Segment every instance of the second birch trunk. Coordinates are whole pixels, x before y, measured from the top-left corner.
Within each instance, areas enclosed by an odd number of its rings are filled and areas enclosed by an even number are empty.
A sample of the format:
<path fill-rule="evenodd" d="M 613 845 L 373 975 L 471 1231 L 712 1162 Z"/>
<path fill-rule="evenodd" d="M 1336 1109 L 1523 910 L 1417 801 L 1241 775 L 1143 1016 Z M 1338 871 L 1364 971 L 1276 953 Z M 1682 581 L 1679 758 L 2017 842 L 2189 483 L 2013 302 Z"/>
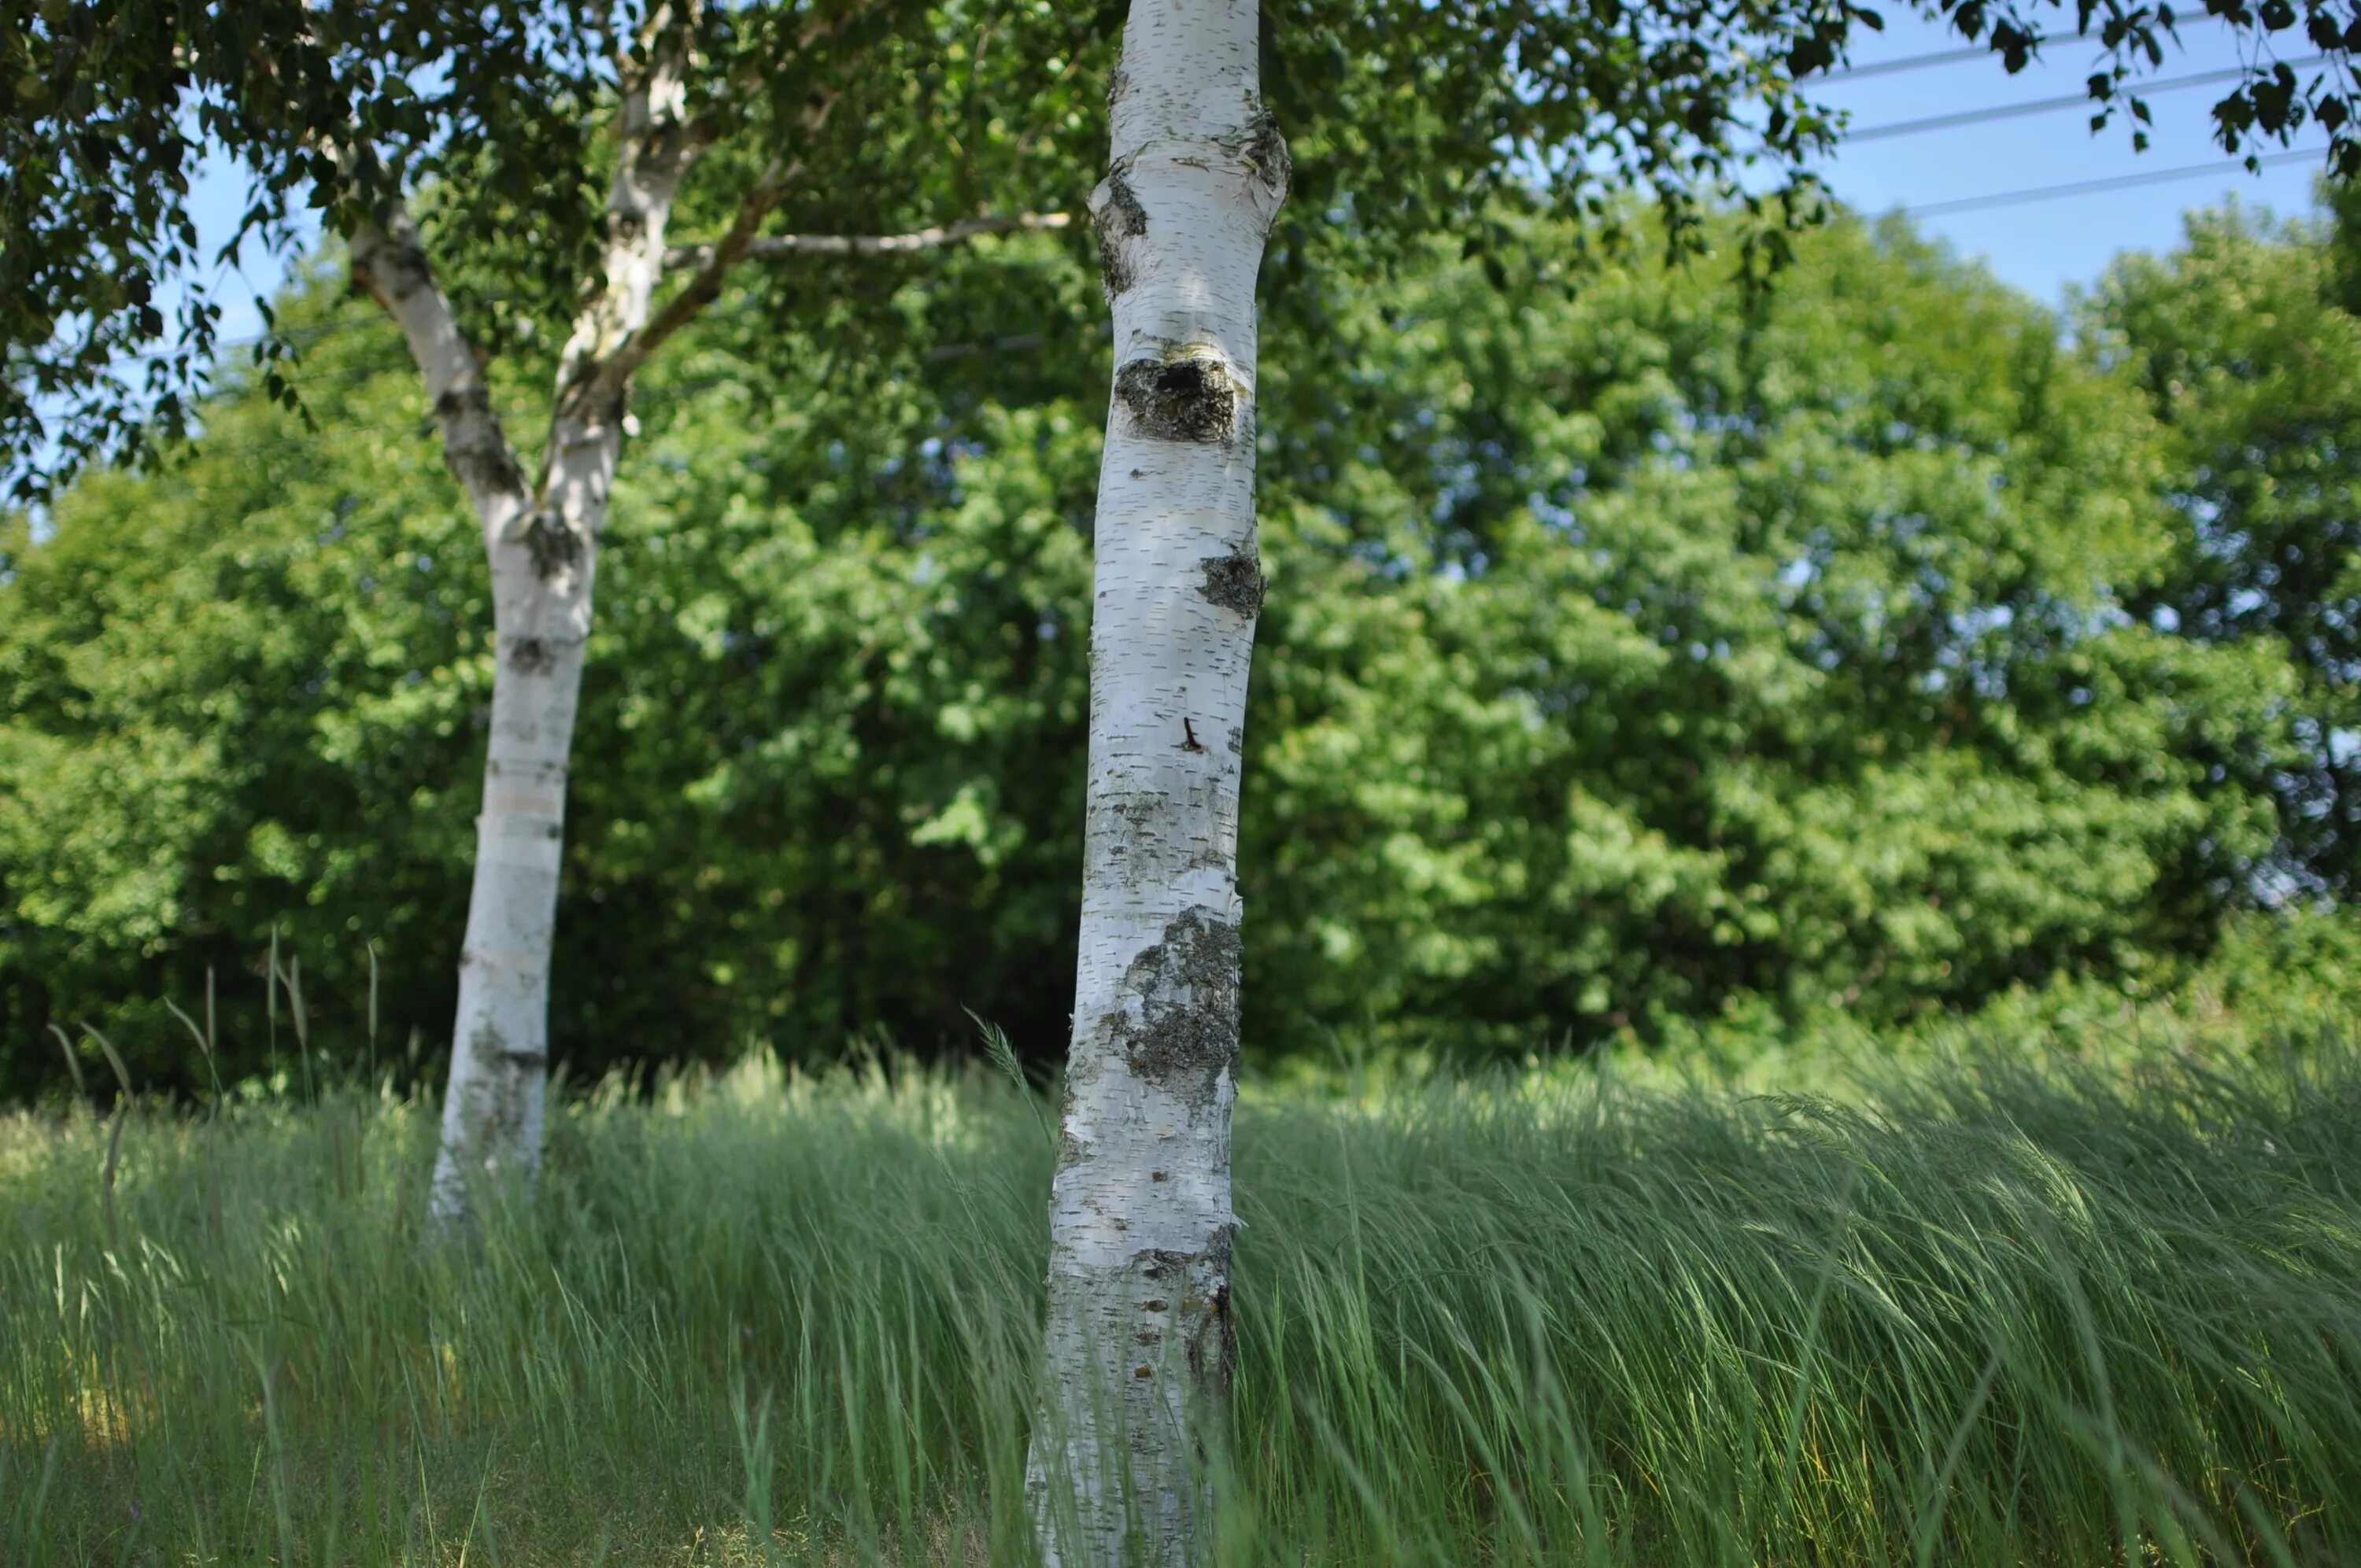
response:
<path fill-rule="evenodd" d="M 537 497 L 478 502 L 492 571 L 497 646 L 489 744 L 432 1209 L 443 1224 L 465 1218 L 471 1186 L 487 1179 L 531 1182 L 538 1168 L 548 1056 L 547 1012 L 570 750 L 591 612 L 595 559 L 623 439 L 630 380 L 664 263 L 666 225 L 679 185 L 698 149 L 684 122 L 684 39 L 676 33 L 660 38 L 627 87 L 620 156 L 608 198 L 603 286 L 584 310 L 561 357 L 554 411 Z"/>
<path fill-rule="evenodd" d="M 1262 588 L 1255 512 L 1256 275 L 1289 179 L 1286 148 L 1258 95 L 1257 6 L 1249 0 L 1133 0 L 1111 92 L 1112 167 L 1093 198 L 1117 349 L 1096 517 L 1084 883 L 1074 1020 L 1053 1200 L 1043 1391 L 1027 1467 L 1035 1519 L 1047 1562 L 1066 1566 L 1190 1563 L 1203 1556 L 1211 1526 L 1204 1449 L 1225 1410 L 1232 1357 L 1230 1135 L 1238 1042 L 1239 921 L 1235 858 L 1247 676 Z"/>

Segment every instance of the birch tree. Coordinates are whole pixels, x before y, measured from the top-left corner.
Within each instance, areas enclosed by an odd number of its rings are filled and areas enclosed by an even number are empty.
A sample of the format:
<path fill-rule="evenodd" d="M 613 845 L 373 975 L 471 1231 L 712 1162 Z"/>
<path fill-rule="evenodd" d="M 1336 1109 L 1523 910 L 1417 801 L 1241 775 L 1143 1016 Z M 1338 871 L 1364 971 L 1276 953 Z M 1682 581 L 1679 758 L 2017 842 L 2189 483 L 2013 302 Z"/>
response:
<path fill-rule="evenodd" d="M 532 1179 L 538 1159 L 549 1052 L 546 1021 L 572 736 L 592 610 L 600 529 L 626 436 L 633 379 L 750 258 L 802 255 L 859 258 L 917 252 L 992 233 L 1063 225 L 1063 214 L 979 214 L 894 235 L 769 233 L 784 206 L 851 207 L 828 127 L 850 96 L 873 123 L 928 149 L 905 104 L 910 39 L 1011 29 L 1016 82 L 1036 76 L 1048 49 L 1022 33 L 1030 11 L 960 13 L 895 0 L 729 8 L 670 0 L 612 10 L 560 4 L 460 7 L 281 3 L 247 8 L 144 6 L 137 16 L 50 3 L 29 31 L 47 49 L 39 99 L 114 111 L 163 149 L 150 168 L 110 173 L 112 149 L 72 143 L 82 175 L 30 193 L 66 203 L 126 193 L 144 221 L 117 225 L 114 280 L 81 279 L 82 299 L 136 300 L 130 329 L 152 337 L 166 325 L 149 303 L 160 278 L 192 262 L 198 244 L 183 206 L 191 158 L 208 149 L 244 164 L 254 199 L 242 230 L 284 247 L 293 236 L 288 192 L 305 192 L 346 246 L 354 286 L 380 304 L 409 345 L 446 461 L 475 512 L 491 570 L 495 666 L 480 813 L 432 1207 L 440 1221 L 461 1219 L 480 1179 Z M 50 346 L 79 330 L 84 385 L 38 358 L 6 411 L 39 436 L 42 391 L 77 395 L 58 428 L 63 461 L 137 448 L 181 424 L 171 380 L 212 345 L 213 305 L 183 306 L 176 364 L 149 378 L 164 393 L 139 423 L 105 393 L 109 317 L 71 321 L 71 304 L 10 323 Z M 574 302 L 554 372 L 538 462 L 521 456 L 498 406 L 486 323 L 531 323 L 533 271 L 550 295 Z M 710 166 L 702 208 L 719 226 L 713 239 L 675 246 L 672 226 L 694 177 Z M 267 385 L 294 403 L 276 339 L 264 345 Z M 479 294 L 472 323 L 441 251 L 452 251 Z M 63 232 L 49 236 L 57 283 L 75 282 Z M 13 168 L 12 217 L 36 207 Z M 603 202 L 580 198 L 603 168 Z M 963 148 L 972 189 L 978 148 Z M 527 277 L 502 270 L 523 254 Z"/>
<path fill-rule="evenodd" d="M 1114 159 L 1091 201 L 1114 320 L 1115 359 L 1096 519 L 1084 873 L 1075 1008 L 1061 1149 L 1052 1203 L 1045 1397 L 1031 1458 L 1031 1485 L 1049 1562 L 1121 1563 L 1136 1530 L 1147 1562 L 1184 1561 L 1208 1508 L 1195 1457 L 1191 1402 L 1223 1396 L 1229 1367 L 1230 1149 L 1239 974 L 1235 851 L 1247 674 L 1262 583 L 1255 516 L 1256 280 L 1268 233 L 1289 184 L 1289 153 L 1259 92 L 1257 5 L 1236 0 L 1135 0 L 1108 93 Z"/>
<path fill-rule="evenodd" d="M 1399 92 L 1393 149 L 1405 169 L 1344 191 L 1326 214 L 1381 234 L 1394 219 L 1368 196 L 1371 183 L 1460 197 L 1513 187 L 1516 164 L 1558 201 L 1583 202 L 1601 179 L 1639 178 L 1655 186 L 1663 229 L 1676 248 L 1696 243 L 1698 194 L 1717 189 L 1776 222 L 1746 236 L 1750 271 L 1784 258 L 1785 231 L 1809 217 L 1807 150 L 1828 144 L 1837 121 L 1795 95 L 1796 81 L 1839 60 L 1854 28 L 1879 19 L 1847 1 L 1787 9 L 1277 4 L 1270 38 L 1255 0 L 1130 0 L 1120 60 L 1107 79 L 1112 160 L 1092 200 L 1115 348 L 1096 519 L 1083 881 L 1075 997 L 1050 1227 L 1042 1387 L 1027 1478 L 1038 1541 L 1051 1564 L 1186 1563 L 1210 1549 L 1209 1453 L 1218 1450 L 1233 1354 L 1231 1150 L 1242 973 L 1236 847 L 1247 669 L 1265 589 L 1255 526 L 1257 275 L 1291 178 L 1290 158 L 1260 80 L 1267 42 L 1283 61 L 1290 31 L 1323 41 L 1367 103 Z M 2259 63 L 2215 116 L 2226 149 L 2260 132 L 2286 136 L 2311 113 L 2333 133 L 2334 167 L 2351 166 L 2342 75 L 2301 90 L 2286 66 Z M 2113 53 L 2089 87 L 2103 125 L 2120 101 L 2145 125 L 2135 78 L 2159 60 L 2169 16 L 2083 7 L 2078 17 Z M 2039 7 L 1929 5 L 2017 71 L 2040 49 Z M 1788 172 L 1775 204 L 1739 192 L 1731 175 L 1765 156 Z M 2344 48 L 2346 18 L 2315 6 L 2309 35 L 2320 48 Z M 1332 122 L 1323 151 L 1350 133 Z"/>
<path fill-rule="evenodd" d="M 845 94 L 844 65 L 818 73 L 787 124 L 787 145 L 767 152 L 718 241 L 674 249 L 668 227 L 685 177 L 717 138 L 718 125 L 688 115 L 687 75 L 699 36 L 697 0 L 654 5 L 614 65 L 620 102 L 616 152 L 596 271 L 558 363 L 538 477 L 528 482 L 510 447 L 474 353 L 434 279 L 415 224 L 394 198 L 381 202 L 382 222 L 357 222 L 350 240 L 354 280 L 398 322 L 422 374 L 449 463 L 476 507 L 492 571 L 498 651 L 478 842 L 433 1193 L 433 1211 L 446 1221 L 465 1214 L 469 1185 L 485 1177 L 532 1176 L 540 1154 L 548 1053 L 546 1017 L 571 740 L 590 619 L 598 542 L 624 436 L 632 377 L 654 352 L 717 297 L 730 269 L 756 253 L 863 256 L 917 249 L 1015 227 L 1058 225 L 1062 214 L 969 221 L 895 236 L 764 236 L 764 222 L 783 193 L 813 172 L 804 150 Z M 800 59 L 845 43 L 859 7 L 800 17 L 786 58 Z M 686 283 L 657 305 L 667 267 L 687 273 Z"/>

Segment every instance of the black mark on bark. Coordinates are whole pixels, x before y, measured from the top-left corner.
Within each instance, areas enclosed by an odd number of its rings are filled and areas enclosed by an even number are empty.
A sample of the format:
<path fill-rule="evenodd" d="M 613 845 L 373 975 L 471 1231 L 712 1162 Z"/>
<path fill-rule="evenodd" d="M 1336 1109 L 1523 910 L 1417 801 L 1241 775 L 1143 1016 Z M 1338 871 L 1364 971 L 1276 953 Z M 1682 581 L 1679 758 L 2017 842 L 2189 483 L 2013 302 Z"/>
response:
<path fill-rule="evenodd" d="M 433 282 L 432 267 L 423 247 L 414 241 L 398 235 L 387 236 L 351 269 L 354 283 L 365 292 L 389 305 L 397 305 Z"/>
<path fill-rule="evenodd" d="M 447 423 L 467 416 L 488 415 L 490 411 L 489 390 L 480 383 L 445 390 L 435 400 L 434 411 L 438 422 Z"/>
<path fill-rule="evenodd" d="M 1249 617 L 1257 614 L 1264 598 L 1267 585 L 1254 555 L 1243 547 L 1228 554 L 1203 558 L 1201 563 L 1203 577 L 1201 592 L 1208 601 Z"/>
<path fill-rule="evenodd" d="M 511 639 L 509 650 L 509 661 L 511 667 L 521 674 L 531 675 L 546 672 L 555 662 L 546 640 L 537 637 L 526 636 Z"/>
<path fill-rule="evenodd" d="M 1147 435 L 1158 439 L 1213 444 L 1229 444 L 1239 432 L 1239 392 L 1223 363 L 1207 354 L 1183 354 L 1171 358 L 1134 360 L 1118 369 L 1115 392 Z"/>
<path fill-rule="evenodd" d="M 581 559 L 582 538 L 575 529 L 545 510 L 536 511 L 526 528 L 524 538 L 536 576 L 545 581 L 574 566 Z"/>
<path fill-rule="evenodd" d="M 1136 1255 L 1137 1259 L 1143 1260 L 1142 1276 L 1150 1280 L 1185 1279 L 1192 1255 L 1164 1249 L 1148 1249 Z"/>
<path fill-rule="evenodd" d="M 435 400 L 433 411 L 445 436 L 445 460 L 455 475 L 470 487 L 513 492 L 522 488 L 522 477 L 493 419 L 489 389 L 479 383 L 445 391 Z"/>
<path fill-rule="evenodd" d="M 1193 1254 L 1160 1249 L 1140 1251 L 1132 1260 L 1142 1279 L 1177 1288 L 1179 1310 L 1170 1330 L 1180 1336 L 1193 1391 L 1207 1400 L 1199 1409 L 1199 1418 L 1218 1420 L 1226 1401 L 1235 1358 L 1235 1324 L 1229 1307 L 1234 1229 L 1226 1225 L 1215 1229 L 1202 1251 Z M 1163 1313 L 1170 1303 L 1159 1297 L 1141 1301 L 1143 1310 Z"/>
<path fill-rule="evenodd" d="M 1291 157 L 1273 115 L 1266 107 L 1257 106 L 1249 124 L 1247 139 L 1242 150 L 1245 160 L 1268 188 L 1283 196 L 1291 181 Z"/>
<path fill-rule="evenodd" d="M 511 1048 L 497 1026 L 485 1023 L 469 1035 L 469 1044 L 478 1062 L 487 1069 L 472 1085 L 469 1100 L 476 1157 L 497 1160 L 522 1129 L 524 1116 L 522 1073 L 544 1066 L 546 1056 L 538 1050 Z"/>
<path fill-rule="evenodd" d="M 1126 242 L 1148 233 L 1147 212 L 1127 182 L 1123 166 L 1118 164 L 1103 182 L 1093 206 L 1093 217 L 1100 246 L 1104 288 L 1109 302 L 1129 290 L 1137 278 L 1127 252 Z"/>
<path fill-rule="evenodd" d="M 1119 166 L 1109 174 L 1104 185 L 1104 196 L 1095 217 L 1102 233 L 1135 238 L 1148 233 L 1148 217 L 1144 207 L 1128 183 L 1125 170 Z"/>

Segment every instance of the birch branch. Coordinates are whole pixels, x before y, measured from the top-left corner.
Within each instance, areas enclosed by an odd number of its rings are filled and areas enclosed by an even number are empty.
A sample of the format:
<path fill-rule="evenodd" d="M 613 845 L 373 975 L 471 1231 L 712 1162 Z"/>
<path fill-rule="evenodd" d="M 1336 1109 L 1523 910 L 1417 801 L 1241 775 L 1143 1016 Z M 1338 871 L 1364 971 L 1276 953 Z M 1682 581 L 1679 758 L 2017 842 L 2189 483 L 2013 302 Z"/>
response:
<path fill-rule="evenodd" d="M 1071 225 L 1071 215 L 1066 213 L 1028 214 L 970 219 L 897 235 L 868 236 L 799 235 L 757 236 L 751 240 L 741 254 L 747 258 L 767 259 L 793 256 L 870 257 L 912 253 L 955 245 L 986 235 L 1063 230 Z M 668 272 L 703 267 L 711 260 L 717 247 L 698 245 L 671 247 L 664 262 Z"/>
<path fill-rule="evenodd" d="M 478 360 L 434 272 L 414 219 L 398 199 L 390 203 L 382 225 L 364 220 L 355 225 L 348 241 L 353 282 L 377 301 L 401 329 L 425 386 L 442 437 L 446 463 L 465 486 L 480 516 L 489 517 L 495 504 L 522 498 L 523 477 L 491 399 Z"/>
<path fill-rule="evenodd" d="M 704 311 L 719 295 L 728 273 L 756 243 L 762 225 L 792 182 L 802 176 L 806 165 L 800 152 L 792 159 L 774 155 L 742 199 L 728 232 L 717 244 L 701 247 L 689 281 L 601 363 L 580 392 L 583 397 L 611 399 L 618 397 L 638 369 L 665 341 Z M 805 138 L 816 137 L 848 89 L 841 79 L 833 87 L 813 92 L 798 115 Z M 829 21 L 808 24 L 798 44 L 798 52 L 808 49 L 823 36 L 840 35 L 866 7 L 858 7 Z M 662 269 L 671 270 L 669 251 Z"/>

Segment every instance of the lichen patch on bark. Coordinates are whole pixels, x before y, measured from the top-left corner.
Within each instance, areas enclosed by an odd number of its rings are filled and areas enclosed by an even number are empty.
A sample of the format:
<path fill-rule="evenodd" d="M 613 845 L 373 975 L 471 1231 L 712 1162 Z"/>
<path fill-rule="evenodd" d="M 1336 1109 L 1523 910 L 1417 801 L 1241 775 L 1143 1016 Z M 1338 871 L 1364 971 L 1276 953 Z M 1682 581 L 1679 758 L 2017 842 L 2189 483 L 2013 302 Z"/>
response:
<path fill-rule="evenodd" d="M 1138 358 L 1120 367 L 1115 378 L 1115 394 L 1146 434 L 1155 439 L 1210 444 L 1228 444 L 1236 436 L 1240 422 L 1240 390 L 1219 358 L 1206 352 L 1181 350 L 1159 359 Z"/>
<path fill-rule="evenodd" d="M 1250 617 L 1258 613 L 1265 595 L 1266 582 L 1252 551 L 1241 546 L 1228 554 L 1206 557 L 1202 560 L 1202 581 L 1199 590 L 1208 601 Z"/>
<path fill-rule="evenodd" d="M 1126 970 L 1123 987 L 1140 1000 L 1137 1018 L 1127 1012 L 1110 1015 L 1110 1032 L 1134 1075 L 1175 1095 L 1192 1109 L 1211 1107 L 1221 1075 L 1234 1068 L 1238 1049 L 1238 988 L 1242 945 L 1235 927 L 1202 906 L 1188 910 L 1166 927 L 1162 941 L 1143 950 Z"/>

